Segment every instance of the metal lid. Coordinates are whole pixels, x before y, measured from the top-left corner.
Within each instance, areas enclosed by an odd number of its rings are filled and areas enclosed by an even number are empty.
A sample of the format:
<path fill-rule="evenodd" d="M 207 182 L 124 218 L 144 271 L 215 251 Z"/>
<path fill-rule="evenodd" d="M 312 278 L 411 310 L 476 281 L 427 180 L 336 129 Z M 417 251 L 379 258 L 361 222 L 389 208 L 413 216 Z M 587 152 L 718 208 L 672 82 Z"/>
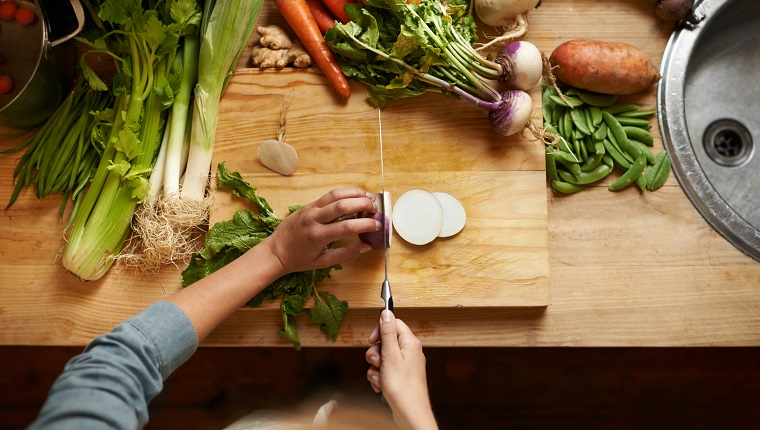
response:
<path fill-rule="evenodd" d="M 9 105 L 22 93 L 33 77 L 42 59 L 46 43 L 46 30 L 44 21 L 37 2 L 21 1 L 16 1 L 19 7 L 26 7 L 35 12 L 35 19 L 30 25 L 23 25 L 15 21 L 8 21 L 0 20 L 0 76 L 5 75 L 9 76 L 13 83 L 12 90 L 8 93 L 0 95 L 0 112 Z"/>

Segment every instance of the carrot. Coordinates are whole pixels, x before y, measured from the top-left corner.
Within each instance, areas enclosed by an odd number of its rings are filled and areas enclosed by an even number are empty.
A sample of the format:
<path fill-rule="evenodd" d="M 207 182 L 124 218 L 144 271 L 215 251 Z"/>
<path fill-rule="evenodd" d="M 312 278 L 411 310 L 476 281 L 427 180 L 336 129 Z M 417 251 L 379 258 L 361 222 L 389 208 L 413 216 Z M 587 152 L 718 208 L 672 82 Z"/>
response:
<path fill-rule="evenodd" d="M 353 2 L 348 0 L 321 0 L 322 4 L 327 8 L 336 19 L 345 24 L 351 21 L 344 9 L 345 5 Z"/>
<path fill-rule="evenodd" d="M 308 5 L 311 12 L 322 34 L 326 33 L 329 29 L 333 28 L 335 24 L 335 20 L 329 12 L 325 9 L 320 0 L 307 0 Z"/>
<path fill-rule="evenodd" d="M 305 0 L 274 0 L 276 6 L 314 60 L 338 94 L 344 99 L 348 99 L 351 93 L 350 86 L 337 61 L 327 45 Z"/>

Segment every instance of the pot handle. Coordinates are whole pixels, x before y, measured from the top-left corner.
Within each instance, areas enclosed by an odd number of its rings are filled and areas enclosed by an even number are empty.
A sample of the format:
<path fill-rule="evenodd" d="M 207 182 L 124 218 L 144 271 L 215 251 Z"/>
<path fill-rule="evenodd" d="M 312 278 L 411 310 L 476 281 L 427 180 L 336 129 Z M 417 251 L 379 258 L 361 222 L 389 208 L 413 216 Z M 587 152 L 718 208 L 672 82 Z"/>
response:
<path fill-rule="evenodd" d="M 81 0 L 70 0 L 71 5 L 76 17 L 78 25 L 77 25 L 76 29 L 69 34 L 61 37 L 53 41 L 49 41 L 49 45 L 51 48 L 63 43 L 73 38 L 83 29 L 85 22 L 84 10 L 80 1 Z"/>

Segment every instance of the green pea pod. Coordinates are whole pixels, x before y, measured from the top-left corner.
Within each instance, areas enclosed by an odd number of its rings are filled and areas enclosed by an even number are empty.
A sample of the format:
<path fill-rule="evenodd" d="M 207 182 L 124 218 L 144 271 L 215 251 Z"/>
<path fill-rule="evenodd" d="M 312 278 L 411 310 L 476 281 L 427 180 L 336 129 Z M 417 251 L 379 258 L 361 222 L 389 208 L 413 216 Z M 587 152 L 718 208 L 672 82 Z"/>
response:
<path fill-rule="evenodd" d="M 562 151 L 565 152 L 569 153 L 573 153 L 573 150 L 567 140 L 560 134 L 560 138 L 558 143 L 557 144 L 557 148 Z M 577 156 L 576 159 L 577 161 Z"/>
<path fill-rule="evenodd" d="M 558 171 L 559 176 L 562 181 L 577 185 L 586 185 L 594 183 L 604 179 L 611 171 L 610 167 L 605 164 L 600 164 L 600 165 L 588 172 L 581 172 L 577 178 L 568 172 L 561 170 Z"/>
<path fill-rule="evenodd" d="M 603 110 L 611 114 L 615 115 L 620 114 L 624 112 L 635 111 L 638 109 L 638 105 L 631 103 L 620 103 L 618 104 L 614 104 L 610 106 L 604 107 Z"/>
<path fill-rule="evenodd" d="M 640 175 L 636 180 L 636 183 L 640 190 L 642 191 L 646 191 L 646 179 L 644 175 Z"/>
<path fill-rule="evenodd" d="M 594 141 L 599 142 L 603 141 L 607 136 L 608 132 L 608 128 L 606 124 L 602 122 L 592 135 L 594 140 Z"/>
<path fill-rule="evenodd" d="M 670 173 L 671 168 L 669 158 L 667 155 L 666 151 L 660 151 L 655 158 L 655 163 L 646 171 L 652 170 L 651 174 L 647 175 L 646 182 L 647 189 L 653 191 L 661 187 L 666 181 Z"/>
<path fill-rule="evenodd" d="M 643 155 L 636 159 L 636 160 L 630 168 L 625 172 L 614 182 L 610 185 L 609 189 L 612 191 L 620 190 L 637 181 L 639 177 L 643 174 L 647 164 L 646 159 Z"/>
<path fill-rule="evenodd" d="M 588 159 L 588 154 L 583 137 L 580 137 L 575 139 L 575 144 L 579 151 L 581 158 L 584 162 Z"/>
<path fill-rule="evenodd" d="M 587 127 L 590 132 L 589 134 L 593 133 L 593 132 L 596 128 L 592 121 L 590 111 L 588 107 L 582 107 L 584 108 L 580 108 L 583 110 L 585 122 Z"/>
<path fill-rule="evenodd" d="M 589 157 L 587 161 L 581 165 L 581 172 L 587 172 L 592 170 L 599 166 L 602 162 L 604 154 L 597 154 L 595 153 Z"/>
<path fill-rule="evenodd" d="M 606 139 L 607 140 L 614 146 L 621 155 L 621 156 L 627 160 L 629 164 L 633 163 L 635 159 L 629 155 L 626 151 L 623 150 L 617 142 L 617 140 L 613 134 L 612 133 L 608 133 L 608 135 Z"/>
<path fill-rule="evenodd" d="M 648 131 L 638 127 L 624 126 L 623 128 L 628 138 L 632 139 L 637 140 L 644 143 L 648 146 L 653 146 L 653 137 Z"/>
<path fill-rule="evenodd" d="M 640 153 L 644 155 L 647 159 L 648 164 L 654 164 L 655 158 L 654 154 L 651 151 L 648 146 L 643 143 L 636 140 L 629 139 L 629 149 L 632 147 L 637 147 Z"/>
<path fill-rule="evenodd" d="M 593 140 L 590 136 L 584 136 L 583 140 L 582 140 L 586 153 L 589 154 L 595 153 L 595 144 Z"/>
<path fill-rule="evenodd" d="M 599 107 L 604 107 L 612 105 L 617 101 L 617 95 L 606 94 L 577 90 L 577 97 L 584 102 L 589 105 Z"/>
<path fill-rule="evenodd" d="M 629 117 L 621 116 L 615 116 L 615 119 L 623 126 L 629 126 L 638 127 L 647 130 L 651 129 L 651 125 L 649 121 L 645 119 Z"/>
<path fill-rule="evenodd" d="M 552 124 L 559 125 L 561 119 L 564 114 L 565 109 L 566 108 L 560 105 L 555 105 L 552 109 L 551 118 L 551 122 Z"/>
<path fill-rule="evenodd" d="M 559 105 L 567 107 L 580 107 L 583 103 L 579 98 L 569 95 L 565 95 L 565 99 L 567 100 L 567 104 L 559 95 L 553 95 L 553 94 L 549 96 L 552 101 Z"/>
<path fill-rule="evenodd" d="M 602 113 L 604 121 L 608 128 L 610 133 L 614 136 L 613 142 L 617 144 L 622 151 L 626 151 L 629 144 L 627 135 L 623 127 L 617 120 L 613 115 L 606 111 L 603 111 Z"/>
<path fill-rule="evenodd" d="M 594 153 L 597 154 L 602 154 L 602 155 L 606 154 L 606 150 L 604 146 L 603 141 L 599 141 L 594 143 Z"/>
<path fill-rule="evenodd" d="M 576 163 L 572 163 L 565 160 L 560 157 L 555 157 L 556 161 L 560 164 L 565 167 L 566 170 L 569 171 L 572 176 L 576 178 L 576 182 L 581 175 L 581 169 L 580 164 Z M 558 174 L 564 170 L 558 169 Z"/>
<path fill-rule="evenodd" d="M 628 111 L 620 113 L 619 115 L 621 116 L 638 118 L 647 117 L 655 114 L 657 110 L 631 110 L 633 111 Z"/>
<path fill-rule="evenodd" d="M 552 110 L 556 104 L 549 98 L 550 94 L 551 93 L 547 90 L 542 93 L 542 112 L 544 121 L 551 121 L 552 115 Z"/>
<path fill-rule="evenodd" d="M 546 174 L 547 178 L 551 181 L 555 181 L 559 180 L 558 173 L 557 175 L 557 170 L 555 154 L 549 152 L 550 148 L 548 148 L 545 156 L 546 168 Z"/>
<path fill-rule="evenodd" d="M 558 181 L 552 181 L 552 188 L 559 193 L 568 194 L 574 193 L 582 190 L 587 187 L 584 185 L 578 185 L 565 182 L 557 180 Z"/>
<path fill-rule="evenodd" d="M 574 134 L 573 133 L 574 129 L 573 128 L 573 122 L 571 112 L 574 110 L 570 109 L 571 110 L 566 110 L 562 120 L 563 120 L 564 136 L 569 140 L 571 140 Z"/>
<path fill-rule="evenodd" d="M 602 115 L 602 111 L 600 107 L 594 106 L 589 106 L 588 110 L 591 116 L 592 123 L 594 127 L 599 127 L 602 122 L 603 118 Z"/>
<path fill-rule="evenodd" d="M 607 153 L 611 156 L 614 161 L 616 165 L 620 166 L 620 168 L 627 171 L 631 167 L 631 163 L 625 158 L 619 150 L 608 138 L 603 141 Z"/>
<path fill-rule="evenodd" d="M 544 128 L 546 132 L 556 135 L 559 135 L 559 131 L 556 129 L 554 125 L 548 122 L 544 122 Z"/>
<path fill-rule="evenodd" d="M 603 159 L 603 163 L 608 166 L 612 169 L 614 168 L 614 161 L 612 157 L 608 154 L 604 154 Z"/>
<path fill-rule="evenodd" d="M 580 163 L 581 161 L 575 155 L 575 154 L 559 150 L 551 150 L 554 152 L 552 152 L 558 159 L 562 159 L 570 163 Z M 550 150 L 552 149 L 547 148 Z"/>

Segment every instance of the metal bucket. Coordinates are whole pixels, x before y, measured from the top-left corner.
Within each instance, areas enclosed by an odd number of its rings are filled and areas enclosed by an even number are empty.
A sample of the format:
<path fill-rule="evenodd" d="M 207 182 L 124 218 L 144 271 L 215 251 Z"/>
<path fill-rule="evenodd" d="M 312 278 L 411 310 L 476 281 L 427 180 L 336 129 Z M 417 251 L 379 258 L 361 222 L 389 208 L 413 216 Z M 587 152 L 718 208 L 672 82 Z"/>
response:
<path fill-rule="evenodd" d="M 41 124 L 50 117 L 60 104 L 72 81 L 74 74 L 75 53 L 73 47 L 65 42 L 76 36 L 84 26 L 84 11 L 79 0 L 44 0 L 22 1 L 15 0 L 17 6 L 31 9 L 35 14 L 35 20 L 29 25 L 22 25 L 15 21 L 0 21 L 0 32 L 3 42 L 0 46 L 0 75 L 9 76 L 13 85 L 11 91 L 5 94 L 0 94 L 0 125 L 17 129 L 31 129 Z"/>

